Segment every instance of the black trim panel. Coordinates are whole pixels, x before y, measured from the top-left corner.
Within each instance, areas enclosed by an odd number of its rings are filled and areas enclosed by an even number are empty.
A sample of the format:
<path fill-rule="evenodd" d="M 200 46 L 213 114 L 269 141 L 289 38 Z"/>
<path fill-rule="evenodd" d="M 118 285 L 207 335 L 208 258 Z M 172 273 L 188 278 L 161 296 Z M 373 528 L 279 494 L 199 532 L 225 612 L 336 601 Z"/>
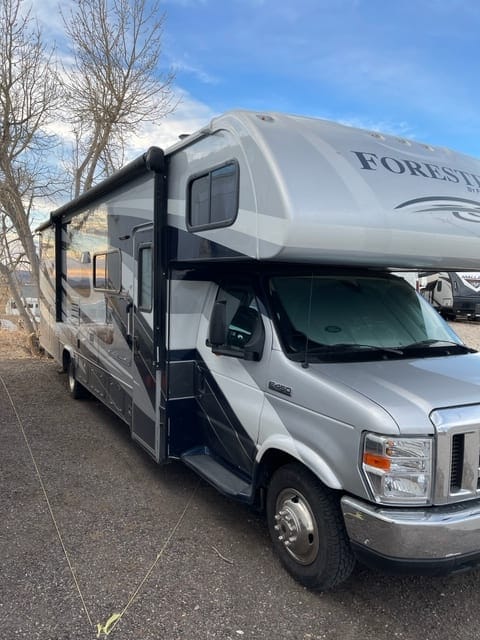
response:
<path fill-rule="evenodd" d="M 428 560 L 424 559 L 396 558 L 385 556 L 352 541 L 351 545 L 357 559 L 362 563 L 371 568 L 387 573 L 397 575 L 424 575 L 437 576 L 463 572 L 474 568 L 480 565 L 480 552 L 445 558 Z"/>
<path fill-rule="evenodd" d="M 240 260 L 238 259 L 251 260 L 251 257 L 247 256 L 215 242 L 202 237 L 194 233 L 171 227 L 168 227 L 168 235 L 169 259 L 175 261 L 206 261 L 232 259 Z"/>
<path fill-rule="evenodd" d="M 256 444 L 244 428 L 206 365 L 199 355 L 195 374 L 195 395 L 198 401 L 199 419 L 203 429 L 205 445 L 217 457 L 251 477 L 253 472 L 254 462 L 256 454 Z"/>

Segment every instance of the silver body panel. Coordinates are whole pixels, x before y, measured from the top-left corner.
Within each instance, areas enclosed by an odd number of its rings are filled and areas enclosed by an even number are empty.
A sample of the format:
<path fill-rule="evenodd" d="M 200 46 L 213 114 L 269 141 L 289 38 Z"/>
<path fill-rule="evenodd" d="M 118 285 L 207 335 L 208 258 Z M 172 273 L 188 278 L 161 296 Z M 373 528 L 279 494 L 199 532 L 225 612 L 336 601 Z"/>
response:
<path fill-rule="evenodd" d="M 345 495 L 340 501 L 348 533 L 351 540 L 377 553 L 389 558 L 403 560 L 440 560 L 478 552 L 479 548 L 478 538 L 480 527 L 480 501 L 471 503 L 442 507 L 407 509 L 382 508 Z"/>
<path fill-rule="evenodd" d="M 274 113 L 265 115 L 237 110 L 214 119 L 208 127 L 167 152 L 170 158 L 169 210 L 170 224 L 185 228 L 185 183 L 189 176 L 202 169 L 234 158 L 239 162 L 241 179 L 239 213 L 234 223 L 227 228 L 198 231 L 199 235 L 256 259 L 379 266 L 384 267 L 470 270 L 478 268 L 480 161 L 453 151 L 321 120 Z"/>

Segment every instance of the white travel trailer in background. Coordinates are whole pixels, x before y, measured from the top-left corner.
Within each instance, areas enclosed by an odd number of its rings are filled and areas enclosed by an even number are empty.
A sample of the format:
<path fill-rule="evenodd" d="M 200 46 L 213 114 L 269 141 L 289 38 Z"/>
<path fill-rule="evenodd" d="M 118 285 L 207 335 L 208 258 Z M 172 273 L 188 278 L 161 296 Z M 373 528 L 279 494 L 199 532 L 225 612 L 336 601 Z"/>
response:
<path fill-rule="evenodd" d="M 419 274 L 419 290 L 423 297 L 447 319 L 454 319 L 458 316 L 474 319 L 480 317 L 480 273 L 476 272 L 424 272 Z"/>
<path fill-rule="evenodd" d="M 451 151 L 315 119 L 238 111 L 223 115 L 165 152 L 155 147 L 110 178 L 53 213 L 41 229 L 41 343 L 67 370 L 70 393 L 76 398 L 88 390 L 128 423 L 132 437 L 160 463 L 179 458 L 230 498 L 265 507 L 271 538 L 282 563 L 295 578 L 310 588 L 327 589 L 348 578 L 356 559 L 389 570 L 438 573 L 462 570 L 480 562 L 480 356 L 464 345 L 434 309 L 394 270 L 480 270 L 478 211 L 480 207 L 480 161 Z"/>

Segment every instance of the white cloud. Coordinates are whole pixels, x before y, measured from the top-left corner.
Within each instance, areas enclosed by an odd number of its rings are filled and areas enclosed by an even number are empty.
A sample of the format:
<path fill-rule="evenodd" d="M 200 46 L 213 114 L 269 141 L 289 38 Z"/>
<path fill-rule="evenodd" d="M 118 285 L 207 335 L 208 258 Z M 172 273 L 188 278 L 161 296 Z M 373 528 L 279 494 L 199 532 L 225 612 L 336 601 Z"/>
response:
<path fill-rule="evenodd" d="M 75 0 L 63 0 L 60 2 L 57 0 L 30 0 L 32 11 L 31 15 L 37 19 L 41 28 L 44 33 L 58 34 L 64 32 L 62 14 L 67 18 L 71 10 L 75 8 L 76 4 Z"/>
<path fill-rule="evenodd" d="M 183 60 L 177 60 L 172 63 L 172 68 L 174 72 L 187 73 L 195 77 L 203 83 L 213 85 L 219 84 L 220 81 L 219 78 L 207 72 L 198 66 L 194 65 L 188 63 Z"/>
<path fill-rule="evenodd" d="M 209 106 L 192 98 L 187 92 L 177 88 L 176 93 L 180 98 L 180 103 L 173 113 L 164 118 L 157 124 L 150 124 L 143 126 L 142 131 L 129 140 L 127 156 L 132 158 L 142 153 L 151 146 L 158 146 L 164 149 L 178 142 L 180 135 L 193 133 L 209 123 L 211 119 L 215 114 Z"/>

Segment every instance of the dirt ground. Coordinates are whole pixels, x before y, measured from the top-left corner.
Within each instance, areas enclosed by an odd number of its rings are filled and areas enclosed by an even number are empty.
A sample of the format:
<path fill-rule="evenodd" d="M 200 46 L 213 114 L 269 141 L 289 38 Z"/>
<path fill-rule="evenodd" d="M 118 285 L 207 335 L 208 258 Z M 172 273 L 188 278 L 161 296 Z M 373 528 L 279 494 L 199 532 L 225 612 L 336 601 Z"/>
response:
<path fill-rule="evenodd" d="M 480 322 L 464 322 L 456 321 L 449 324 L 457 334 L 463 341 L 467 345 L 480 351 Z"/>
<path fill-rule="evenodd" d="M 96 400 L 72 401 L 65 388 L 65 377 L 51 358 L 33 357 L 27 333 L 0 330 L 0 556 L 2 564 L 0 586 L 0 638 L 38 640 L 93 640 L 107 635 L 99 631 L 114 613 L 122 616 L 111 636 L 113 640 L 234 640 L 238 638 L 253 640 L 355 640 L 368 637 L 372 640 L 451 640 L 477 640 L 480 623 L 480 570 L 446 577 L 386 576 L 359 566 L 347 582 L 328 594 L 309 592 L 292 580 L 274 557 L 264 518 L 243 505 L 230 502 L 177 461 L 160 468 L 130 439 L 128 428 Z M 452 327 L 469 346 L 480 349 L 480 323 L 453 322 Z"/>

